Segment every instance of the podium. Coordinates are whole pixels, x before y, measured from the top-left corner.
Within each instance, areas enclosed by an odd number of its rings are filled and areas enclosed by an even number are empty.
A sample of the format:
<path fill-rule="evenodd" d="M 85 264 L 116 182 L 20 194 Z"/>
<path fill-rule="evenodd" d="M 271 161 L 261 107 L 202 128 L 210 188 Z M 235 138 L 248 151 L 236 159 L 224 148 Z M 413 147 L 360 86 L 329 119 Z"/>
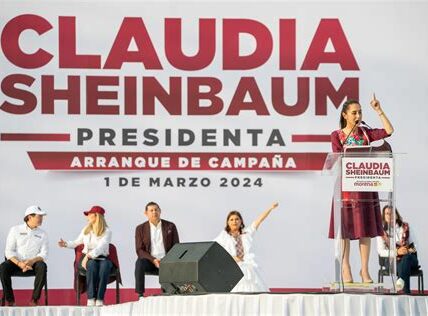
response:
<path fill-rule="evenodd" d="M 336 292 L 373 292 L 392 293 L 396 292 L 395 284 L 397 279 L 395 242 L 393 236 L 395 236 L 395 224 L 390 226 L 389 236 L 390 254 L 387 258 L 380 259 L 377 252 L 377 238 L 373 232 L 377 231 L 376 226 L 382 216 L 381 211 L 384 206 L 389 205 L 395 210 L 395 199 L 397 193 L 395 187 L 395 179 L 398 175 L 397 170 L 398 154 L 391 153 L 389 144 L 380 147 L 366 146 L 354 146 L 345 148 L 343 152 L 328 154 L 323 169 L 323 174 L 332 176 L 335 180 L 332 203 L 332 210 L 333 222 L 330 227 L 330 238 L 334 237 L 335 250 L 334 255 L 334 280 L 330 285 L 330 290 Z M 361 233 L 370 235 L 371 241 L 371 251 L 369 259 L 369 270 L 374 283 L 367 283 L 357 282 L 359 269 L 353 269 L 354 282 L 346 283 L 342 276 L 342 269 L 347 239 L 357 239 Z M 377 278 L 380 260 L 389 263 L 387 271 L 383 271 L 385 283 L 377 283 Z M 351 257 L 360 256 L 359 252 L 351 252 Z M 392 211 L 392 222 L 395 223 L 395 212 Z"/>

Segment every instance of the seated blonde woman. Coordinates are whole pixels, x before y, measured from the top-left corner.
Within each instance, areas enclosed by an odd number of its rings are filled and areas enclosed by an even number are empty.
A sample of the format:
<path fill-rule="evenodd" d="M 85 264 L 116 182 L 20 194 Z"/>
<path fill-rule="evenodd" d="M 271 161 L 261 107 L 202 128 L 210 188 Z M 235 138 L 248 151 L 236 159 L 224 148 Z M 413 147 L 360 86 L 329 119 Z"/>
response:
<path fill-rule="evenodd" d="M 88 306 L 104 306 L 104 298 L 109 276 L 113 265 L 112 261 L 108 258 L 109 254 L 109 245 L 112 237 L 112 233 L 108 227 L 104 217 L 105 211 L 101 206 L 93 206 L 89 211 L 83 212 L 87 219 L 88 223 L 83 229 L 75 241 L 65 241 L 61 239 L 58 243 L 59 247 L 74 248 L 81 244 L 85 245 L 82 251 L 83 255 L 79 263 L 79 269 L 86 270 L 87 302 Z"/>

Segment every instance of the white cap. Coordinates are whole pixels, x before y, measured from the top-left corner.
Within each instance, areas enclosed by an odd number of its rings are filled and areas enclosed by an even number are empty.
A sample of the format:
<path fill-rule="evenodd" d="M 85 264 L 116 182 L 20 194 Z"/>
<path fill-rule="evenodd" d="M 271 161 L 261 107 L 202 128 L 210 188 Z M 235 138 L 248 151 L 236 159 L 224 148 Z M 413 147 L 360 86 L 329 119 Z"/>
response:
<path fill-rule="evenodd" d="M 24 216 L 30 215 L 31 214 L 42 215 L 46 215 L 46 212 L 44 211 L 38 206 L 33 205 L 33 206 L 28 207 L 25 212 Z"/>

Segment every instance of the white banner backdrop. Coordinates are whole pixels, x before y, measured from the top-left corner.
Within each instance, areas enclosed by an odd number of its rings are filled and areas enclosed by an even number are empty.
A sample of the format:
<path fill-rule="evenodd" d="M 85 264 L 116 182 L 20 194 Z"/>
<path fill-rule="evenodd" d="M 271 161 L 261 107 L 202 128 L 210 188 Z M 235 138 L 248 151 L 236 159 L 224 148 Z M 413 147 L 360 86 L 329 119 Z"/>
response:
<path fill-rule="evenodd" d="M 0 151 L 0 251 L 3 252 L 8 229 L 21 222 L 27 205 L 37 204 L 48 211 L 43 227 L 50 236 L 49 288 L 71 288 L 73 252 L 57 247 L 58 238 L 73 239 L 86 223 L 82 212 L 94 205 L 104 206 L 118 251 L 125 288 L 134 287 L 134 228 L 144 220 L 143 209 L 148 201 L 157 201 L 162 209 L 162 217 L 176 223 L 183 242 L 212 240 L 223 229 L 227 212 L 240 209 L 247 225 L 276 200 L 280 205 L 260 227 L 256 237 L 255 252 L 263 276 L 270 288 L 317 288 L 328 284 L 333 278 L 334 247 L 327 237 L 334 179 L 321 175 L 322 161 L 331 149 L 328 134 L 338 128 L 339 106 L 345 98 L 358 98 L 363 106 L 364 120 L 374 127 L 380 127 L 380 121 L 368 104 L 373 91 L 396 129 L 390 141 L 395 152 L 403 153 L 397 165 L 397 205 L 404 218 L 419 235 L 418 254 L 422 268 L 427 261 L 428 248 L 421 237 L 427 226 L 426 206 L 422 198 L 426 192 L 428 173 L 424 167 L 428 132 L 424 128 L 428 110 L 425 104 L 427 99 L 428 52 L 426 2 L 326 3 L 270 2 L 233 3 L 90 1 L 1 1 L 0 22 L 2 53 L 0 57 Z M 110 157 L 141 157 L 148 164 L 117 167 Z M 178 160 L 198 156 L 200 165 L 179 167 Z M 356 243 L 352 250 L 354 277 L 359 273 L 359 256 Z M 170 159 L 168 164 L 150 166 L 147 161 L 164 155 Z M 374 242 L 370 274 L 375 278 L 378 268 Z M 120 181 L 131 183 L 134 177 L 139 185 L 120 186 Z M 28 287 L 30 283 L 19 280 L 16 287 Z M 147 287 L 157 287 L 156 279 L 151 279 Z M 238 160 L 229 167 L 225 157 Z"/>

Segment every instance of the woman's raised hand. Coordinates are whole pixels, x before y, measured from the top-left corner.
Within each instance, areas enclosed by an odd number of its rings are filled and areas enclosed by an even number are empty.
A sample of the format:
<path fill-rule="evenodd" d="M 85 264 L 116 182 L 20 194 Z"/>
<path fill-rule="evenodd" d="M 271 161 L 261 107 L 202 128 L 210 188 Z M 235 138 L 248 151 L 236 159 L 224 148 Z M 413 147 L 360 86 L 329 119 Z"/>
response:
<path fill-rule="evenodd" d="M 382 111 L 379 100 L 376 99 L 375 93 L 373 93 L 373 96 L 371 102 L 370 100 L 370 104 L 375 111 L 379 113 L 380 112 Z"/>
<path fill-rule="evenodd" d="M 255 221 L 255 227 L 257 230 L 260 225 L 270 213 L 272 210 L 276 208 L 279 204 L 278 202 L 275 202 L 271 207 L 263 212 Z"/>

